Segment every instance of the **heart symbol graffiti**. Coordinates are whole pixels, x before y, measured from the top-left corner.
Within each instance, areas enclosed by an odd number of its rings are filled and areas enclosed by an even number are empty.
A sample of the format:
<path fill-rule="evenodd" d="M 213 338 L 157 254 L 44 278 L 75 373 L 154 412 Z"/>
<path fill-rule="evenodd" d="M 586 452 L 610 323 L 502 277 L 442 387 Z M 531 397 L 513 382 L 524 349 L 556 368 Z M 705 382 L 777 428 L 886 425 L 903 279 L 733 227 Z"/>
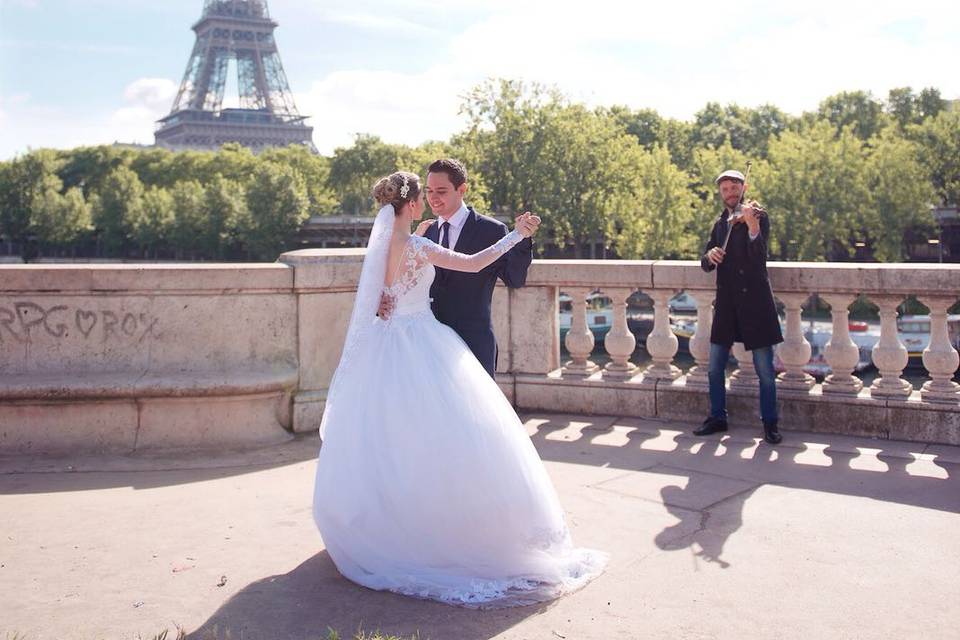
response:
<path fill-rule="evenodd" d="M 97 316 L 96 312 L 90 312 L 80 309 L 76 310 L 76 325 L 85 338 L 88 338 L 97 322 Z"/>

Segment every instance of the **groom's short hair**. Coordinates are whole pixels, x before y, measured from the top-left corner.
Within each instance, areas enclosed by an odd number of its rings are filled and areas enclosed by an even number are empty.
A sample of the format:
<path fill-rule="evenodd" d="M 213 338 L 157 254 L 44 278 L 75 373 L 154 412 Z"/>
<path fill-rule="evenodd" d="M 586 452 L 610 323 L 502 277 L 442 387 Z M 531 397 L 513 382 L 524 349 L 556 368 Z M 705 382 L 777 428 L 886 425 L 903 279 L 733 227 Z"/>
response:
<path fill-rule="evenodd" d="M 461 162 L 455 159 L 449 158 L 445 158 L 434 161 L 428 168 L 428 173 L 445 173 L 448 177 L 455 188 L 458 188 L 467 181 L 467 174 L 466 170 Z"/>

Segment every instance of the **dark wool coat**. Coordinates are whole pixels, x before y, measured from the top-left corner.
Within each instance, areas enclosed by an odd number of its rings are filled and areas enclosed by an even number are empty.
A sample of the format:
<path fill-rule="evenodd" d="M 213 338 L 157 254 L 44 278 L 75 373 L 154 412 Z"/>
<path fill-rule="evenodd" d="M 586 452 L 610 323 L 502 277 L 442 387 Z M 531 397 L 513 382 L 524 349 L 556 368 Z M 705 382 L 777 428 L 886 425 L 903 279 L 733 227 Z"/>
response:
<path fill-rule="evenodd" d="M 716 296 L 710 342 L 730 347 L 734 342 L 742 342 L 747 350 L 770 346 L 783 342 L 780 324 L 766 268 L 766 259 L 770 225 L 768 216 L 764 215 L 760 220 L 760 235 L 751 242 L 747 224 L 735 224 L 731 234 L 724 261 L 717 267 L 710 263 L 705 254 L 714 247 L 722 247 L 727 232 L 729 212 L 725 209 L 716 221 L 701 259 L 701 266 L 707 273 L 717 268 L 716 287 Z"/>

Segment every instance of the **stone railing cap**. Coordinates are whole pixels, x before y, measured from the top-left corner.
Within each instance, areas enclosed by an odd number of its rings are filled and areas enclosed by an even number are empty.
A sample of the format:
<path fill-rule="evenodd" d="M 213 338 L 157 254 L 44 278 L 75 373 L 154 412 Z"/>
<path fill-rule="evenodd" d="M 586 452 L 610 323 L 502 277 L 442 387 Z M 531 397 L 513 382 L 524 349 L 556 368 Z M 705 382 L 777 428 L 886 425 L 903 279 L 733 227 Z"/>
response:
<path fill-rule="evenodd" d="M 25 292 L 68 291 L 229 291 L 256 289 L 291 290 L 293 283 L 293 270 L 286 265 L 275 263 L 221 263 L 191 264 L 114 264 L 0 265 L 0 292 L 12 293 Z"/>

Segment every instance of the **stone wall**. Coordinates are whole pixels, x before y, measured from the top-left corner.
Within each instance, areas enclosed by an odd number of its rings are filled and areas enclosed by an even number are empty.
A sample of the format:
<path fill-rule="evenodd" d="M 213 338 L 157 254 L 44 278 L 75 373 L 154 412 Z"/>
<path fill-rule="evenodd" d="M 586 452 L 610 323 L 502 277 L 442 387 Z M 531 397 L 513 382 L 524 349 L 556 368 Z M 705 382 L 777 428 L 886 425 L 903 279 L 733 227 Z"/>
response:
<path fill-rule="evenodd" d="M 216 447 L 274 442 L 290 437 L 290 397 L 298 385 L 297 300 L 293 292 L 293 270 L 285 265 L 160 266 L 0 266 L 0 451 L 9 452 L 127 451 L 168 447 Z"/>
<path fill-rule="evenodd" d="M 0 265 L 0 453 L 124 452 L 155 449 L 247 446 L 280 441 L 319 428 L 328 386 L 340 356 L 363 256 L 361 249 L 291 251 L 273 265 Z M 519 409 L 648 417 L 697 422 L 706 414 L 706 358 L 714 279 L 691 261 L 534 261 L 525 289 L 497 288 L 494 298 L 495 329 L 500 347 L 497 382 Z M 787 368 L 778 381 L 783 428 L 960 444 L 960 390 L 951 380 L 960 359 L 946 338 L 946 309 L 960 297 L 960 267 L 951 265 L 894 265 L 771 263 L 771 284 L 787 310 L 787 335 L 780 352 Z M 901 379 L 907 352 L 896 336 L 895 307 L 910 294 L 931 307 L 935 336 L 923 358 L 931 379 L 917 392 Z M 861 293 L 879 304 L 885 329 L 872 355 L 882 375 L 867 389 L 851 375 L 857 350 L 847 335 L 846 308 Z M 802 370 L 811 353 L 800 329 L 800 312 L 813 292 L 833 305 L 834 338 L 826 354 L 834 373 L 819 385 Z M 667 300 L 685 289 L 698 303 L 698 331 L 689 344 L 697 364 L 686 371 L 676 365 L 677 340 L 669 328 Z M 641 371 L 629 361 L 637 342 L 626 325 L 626 298 L 639 289 L 654 299 L 655 323 L 646 345 L 653 362 Z M 585 296 L 597 289 L 614 299 L 614 326 L 604 341 L 610 362 L 601 368 L 589 361 L 595 342 L 585 323 Z M 732 422 L 758 426 L 756 380 L 749 368 L 737 371 L 729 382 Z M 571 359 L 562 363 L 557 314 L 560 291 L 575 299 L 573 326 L 565 339 Z M 739 345 L 733 353 L 747 359 Z"/>

